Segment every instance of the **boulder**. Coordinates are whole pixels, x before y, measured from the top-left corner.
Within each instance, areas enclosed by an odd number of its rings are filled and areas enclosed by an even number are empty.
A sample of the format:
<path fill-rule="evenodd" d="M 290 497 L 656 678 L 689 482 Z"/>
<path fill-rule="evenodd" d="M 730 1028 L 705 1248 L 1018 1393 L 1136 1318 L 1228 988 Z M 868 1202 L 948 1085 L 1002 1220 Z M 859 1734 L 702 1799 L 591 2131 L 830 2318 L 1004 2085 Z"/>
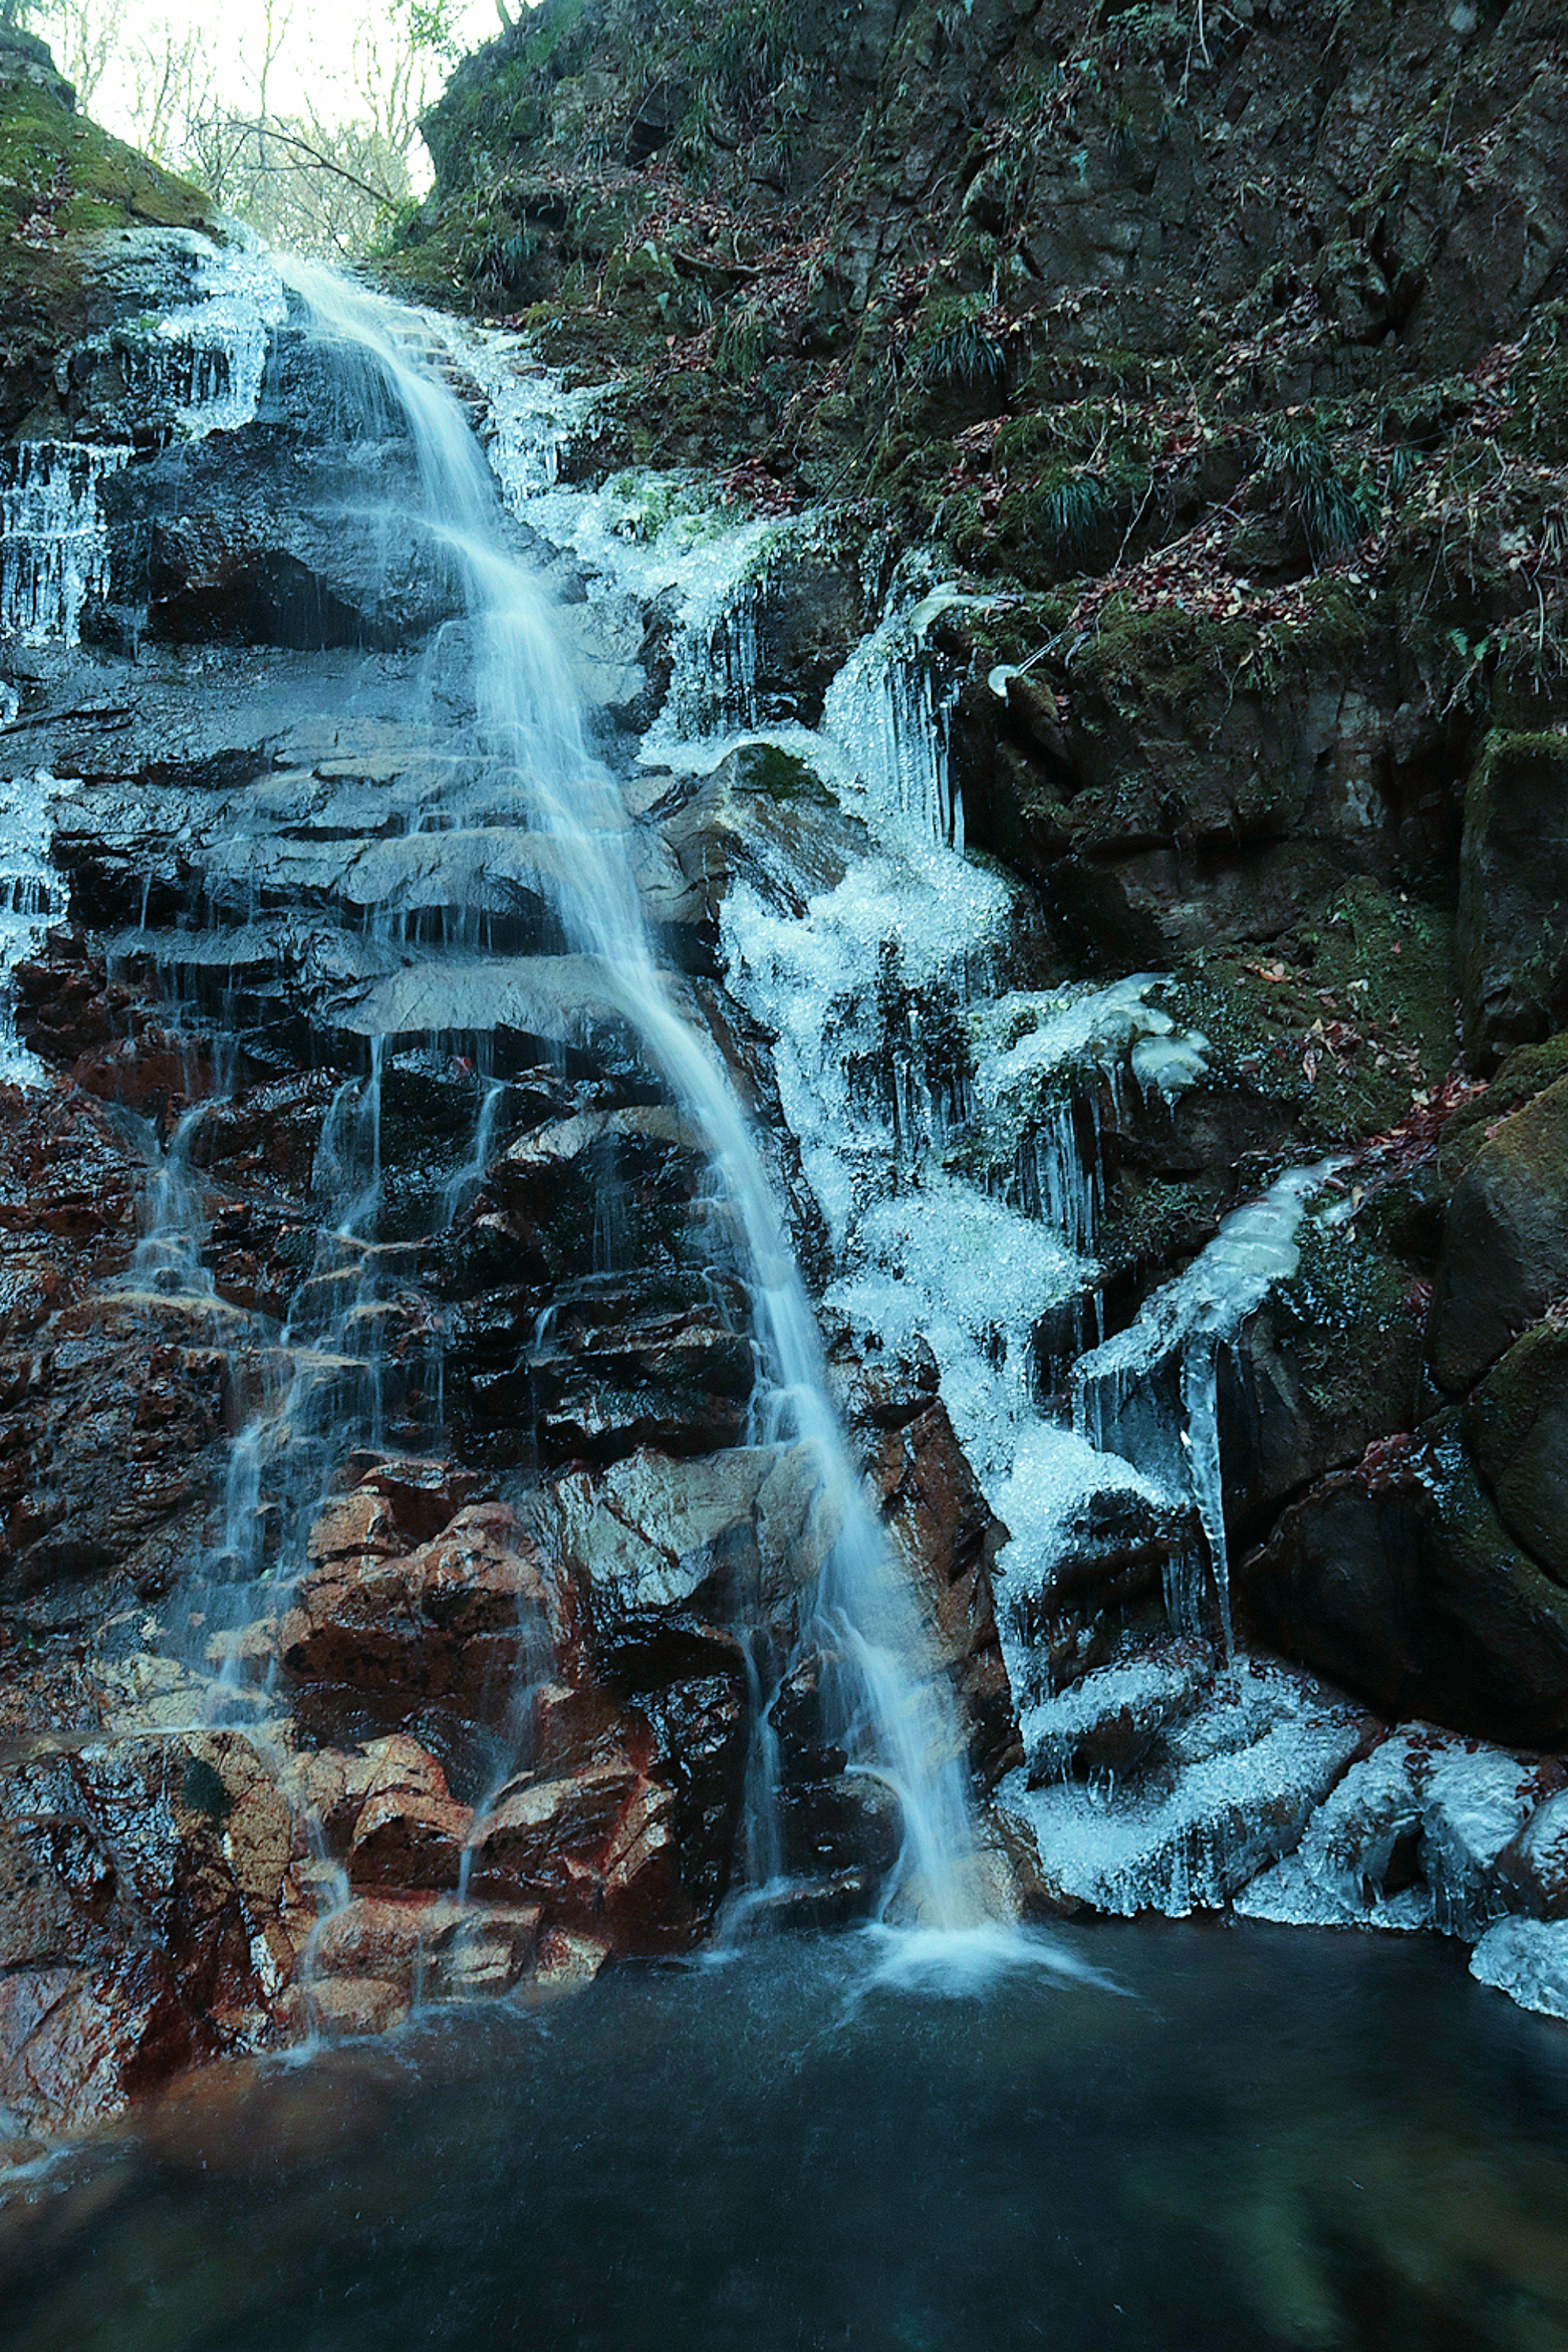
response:
<path fill-rule="evenodd" d="M 1568 1296 L 1568 1076 L 1552 1083 L 1489 1133 L 1460 1180 L 1450 1204 L 1433 1298 L 1429 1346 L 1433 1370 L 1445 1390 L 1455 1395 L 1466 1389 L 1556 1301 Z"/>
<path fill-rule="evenodd" d="M 617 1948 L 645 1952 L 680 1947 L 691 1939 L 693 1922 L 681 1904 L 673 1843 L 671 1791 L 652 1780 L 620 1742 L 610 1740 L 595 1747 L 575 1762 L 521 1776 L 505 1787 L 475 1823 L 471 1841 L 473 1888 L 480 1894 L 542 1905 L 548 1925 L 603 1937 Z"/>
<path fill-rule="evenodd" d="M 568 1575 L 584 1582 L 597 1630 L 605 1633 L 616 1619 L 658 1612 L 691 1610 L 730 1620 L 739 1601 L 752 1618 L 782 1615 L 795 1592 L 817 1574 L 838 1532 L 838 1518 L 811 1449 L 804 1444 L 786 1447 L 735 1447 L 686 1460 L 642 1450 L 597 1475 L 583 1471 L 560 1478 L 541 1497 L 541 1537 Z"/>
<path fill-rule="evenodd" d="M 1568 1014 L 1568 734 L 1503 734 L 1489 736 L 1467 786 L 1460 859 L 1458 950 L 1466 1051 L 1484 1065 L 1521 1042 L 1542 1038 Z"/>
<path fill-rule="evenodd" d="M 0 2099 L 31 2127 L 81 2128 L 194 2061 L 266 2040 L 270 2009 L 290 1977 L 295 1949 L 281 1917 L 293 1838 L 293 1812 L 263 1748 L 236 1732 L 153 1736 L 59 1747 L 0 1772 Z"/>
<path fill-rule="evenodd" d="M 1466 1401 L 1462 1423 L 1469 1452 L 1493 1496 L 1500 1518 L 1513 1538 L 1558 1580 L 1568 1585 L 1568 1326 L 1549 1318 L 1529 1331 L 1496 1363 Z"/>
<path fill-rule="evenodd" d="M 1285 1512 L 1268 1544 L 1241 1563 L 1235 1577 L 1238 1601 L 1268 1644 L 1365 1695 L 1385 1716 L 1419 1716 L 1462 1732 L 1524 1747 L 1552 1748 L 1568 1738 L 1568 1595 L 1513 1543 L 1480 1486 L 1462 1444 L 1455 1416 L 1447 1415 L 1418 1437 L 1379 1441 L 1354 1469 L 1331 1475 Z"/>
<path fill-rule="evenodd" d="M 458 1885 L 463 1851 L 473 1817 L 472 1809 L 452 1801 L 441 1766 L 412 1738 L 395 1735 L 375 1744 L 375 1762 L 350 1841 L 348 1862 L 350 1878 L 356 1886 L 445 1889 Z"/>
<path fill-rule="evenodd" d="M 328 1504 L 310 1538 L 313 1558 L 279 1628 L 278 1654 L 296 1679 L 389 1695 L 405 1704 L 437 1698 L 467 1712 L 503 1712 L 514 1675 L 535 1637 L 561 1655 L 576 1637 L 569 1591 L 509 1506 L 474 1504 L 458 1512 L 438 1536 L 412 1552 L 401 1552 L 395 1497 L 374 1484 Z"/>

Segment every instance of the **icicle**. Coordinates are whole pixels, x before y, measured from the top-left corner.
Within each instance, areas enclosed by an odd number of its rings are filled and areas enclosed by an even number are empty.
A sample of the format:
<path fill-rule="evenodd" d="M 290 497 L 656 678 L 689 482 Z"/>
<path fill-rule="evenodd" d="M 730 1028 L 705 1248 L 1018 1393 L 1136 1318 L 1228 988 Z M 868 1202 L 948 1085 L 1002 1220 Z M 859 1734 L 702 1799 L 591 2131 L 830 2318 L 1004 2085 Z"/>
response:
<path fill-rule="evenodd" d="M 48 921 L 65 911 L 69 897 L 50 862 L 52 830 L 48 812 L 53 801 L 70 788 L 44 769 L 0 782 L 0 1074 L 13 1083 L 37 1083 L 46 1076 L 43 1066 L 17 1042 L 10 977 L 14 965 L 36 950 Z"/>
<path fill-rule="evenodd" d="M 75 646 L 87 599 L 105 593 L 108 583 L 109 547 L 99 499 L 99 484 L 127 464 L 132 453 L 127 446 L 98 446 L 71 442 L 37 442 L 0 453 L 0 631 L 36 643 L 55 639 Z"/>

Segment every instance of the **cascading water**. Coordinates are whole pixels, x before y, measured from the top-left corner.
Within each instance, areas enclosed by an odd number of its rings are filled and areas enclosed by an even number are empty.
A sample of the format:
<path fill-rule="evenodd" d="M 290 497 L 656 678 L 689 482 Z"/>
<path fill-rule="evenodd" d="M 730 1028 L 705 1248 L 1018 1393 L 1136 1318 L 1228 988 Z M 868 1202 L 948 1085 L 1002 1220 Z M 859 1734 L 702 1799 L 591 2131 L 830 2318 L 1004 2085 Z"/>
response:
<path fill-rule="evenodd" d="M 834 1730 L 858 1765 L 892 1781 L 903 1808 L 905 1852 L 887 1897 L 910 1900 L 931 1924 L 956 1927 L 973 1915 L 972 1834 L 959 1741 L 941 1681 L 917 1671 L 920 1643 L 910 1605 L 867 1506 L 833 1409 L 814 1318 L 757 1150 L 721 1067 L 681 1012 L 654 957 L 639 904 L 625 808 L 586 740 L 581 705 L 540 594 L 500 534 L 489 474 L 459 404 L 418 358 L 419 323 L 321 271 L 299 266 L 289 274 L 320 344 L 336 349 L 344 372 L 402 412 L 418 459 L 421 528 L 461 591 L 482 770 L 473 791 L 443 798 L 437 819 L 443 841 L 475 821 L 477 801 L 503 779 L 530 833 L 552 846 L 542 865 L 586 1013 L 622 1019 L 706 1140 L 748 1288 L 765 1375 L 753 1418 L 763 1441 L 804 1440 L 816 1455 L 837 1536 L 814 1599 L 814 1639 L 830 1654 Z M 270 1442 L 260 1433 L 237 1445 L 230 1529 L 259 1516 Z M 370 1229 L 374 1173 L 364 1195 L 331 1232 L 345 1252 Z M 355 1092 L 361 1123 L 374 1120 L 375 1069 Z M 272 1425 L 298 1454 L 297 1412 L 292 1399 Z M 348 1283 L 351 1266 L 321 1265 L 311 1284 Z M 286 1354 L 297 1338 L 298 1303 L 282 1338 Z M 325 1160 L 342 1114 L 335 1111 L 321 1150 Z M 364 1319 L 368 1303 L 356 1293 L 349 1316 Z"/>
<path fill-rule="evenodd" d="M 728 987 L 771 1036 L 781 1102 L 826 1226 L 835 1272 L 826 1302 L 873 1347 L 931 1346 L 958 1434 L 1011 1538 L 999 1566 L 1002 1638 L 1032 1755 L 1070 1751 L 1074 1692 L 1053 1696 L 1033 1629 L 1079 1527 L 1144 1509 L 1195 1528 L 1165 1578 L 1170 1623 L 1194 1632 L 1217 1619 L 1224 1660 L 1233 1654 L 1219 1454 L 1217 1391 L 1222 1352 L 1295 1257 L 1295 1228 L 1328 1171 L 1296 1170 L 1233 1219 L 1184 1277 L 1154 1295 L 1131 1328 L 1107 1341 L 1095 1258 L 1104 1192 L 1102 1105 L 1169 1107 L 1205 1075 L 1206 1039 L 1180 1032 L 1142 974 L 1103 989 L 1039 990 L 1034 983 L 1027 902 L 995 875 L 964 859 L 962 797 L 952 781 L 948 732 L 957 688 L 930 640 L 953 591 L 896 583 L 886 617 L 838 671 L 816 730 L 773 719 L 754 667 L 770 569 L 816 525 L 748 525 L 681 580 L 657 572 L 637 515 L 659 513 L 660 488 L 624 480 L 607 493 L 545 488 L 524 446 L 532 424 L 500 399 L 493 457 L 514 507 L 599 570 L 601 594 L 647 590 L 650 575 L 683 601 L 677 679 L 642 757 L 690 777 L 711 774 L 730 753 L 761 742 L 805 761 L 868 835 L 802 910 L 797 888 L 732 879 L 719 918 Z M 1284 1817 L 1341 1755 L 1345 1725 L 1289 1681 L 1265 1679 L 1193 1748 L 1189 1792 L 1152 1816 L 1109 1822 L 1068 1787 L 1033 1822 L 1056 1864 L 1110 1907 L 1215 1899 L 1236 1841 L 1226 1807 L 1253 1787 Z M 1213 1676 L 1206 1644 L 1164 1666 L 1128 1665 L 1136 1705 L 1182 1712 Z M 471 376 L 498 373 L 485 344 L 453 339 Z M 1064 1428 L 1056 1388 L 1081 1356 L 1068 1385 L 1076 1425 Z M 1016 1811 L 1039 1811 L 1019 1775 L 1008 1801 Z M 1121 1704 L 1109 1692 L 1085 1692 L 1083 1708 Z M 1047 1379 L 1042 1332 L 1057 1330 Z"/>

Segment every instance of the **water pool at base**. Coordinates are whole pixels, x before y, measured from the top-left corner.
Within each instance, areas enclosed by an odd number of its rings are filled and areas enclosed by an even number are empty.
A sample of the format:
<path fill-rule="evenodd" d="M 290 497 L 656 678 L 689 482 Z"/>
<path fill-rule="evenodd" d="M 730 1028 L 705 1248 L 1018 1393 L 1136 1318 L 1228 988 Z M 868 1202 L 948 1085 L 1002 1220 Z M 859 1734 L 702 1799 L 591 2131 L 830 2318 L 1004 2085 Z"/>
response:
<path fill-rule="evenodd" d="M 629 1969 L 544 2011 L 444 2013 L 384 2045 L 342 2045 L 309 2063 L 215 2068 L 46 2174 L 13 2183 L 0 2219 L 0 2334 L 9 2352 L 380 2352 L 533 2346 L 544 2352 L 994 2352 L 1046 2345 L 1059 2352 L 1263 2352 L 1279 2346 L 1430 2352 L 1568 2347 L 1568 2030 L 1521 2012 L 1465 1976 L 1463 1952 L 1431 1944 L 1247 1926 L 1107 1923 L 1052 1931 L 1040 1964 L 954 1989 L 869 1935 L 757 1948 L 725 1964 Z"/>

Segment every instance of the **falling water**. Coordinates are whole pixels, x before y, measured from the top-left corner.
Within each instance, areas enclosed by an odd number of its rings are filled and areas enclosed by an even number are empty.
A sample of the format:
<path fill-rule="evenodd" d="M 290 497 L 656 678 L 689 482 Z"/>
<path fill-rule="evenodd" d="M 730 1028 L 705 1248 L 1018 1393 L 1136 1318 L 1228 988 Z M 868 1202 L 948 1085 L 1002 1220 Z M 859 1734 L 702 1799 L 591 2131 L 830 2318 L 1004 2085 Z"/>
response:
<path fill-rule="evenodd" d="M 755 1143 L 721 1066 L 681 1013 L 652 951 L 635 883 L 626 816 L 609 776 L 588 749 L 580 703 L 541 595 L 501 537 L 490 475 L 457 399 L 407 352 L 413 321 L 327 273 L 299 266 L 290 276 L 321 338 L 336 340 L 350 363 L 376 372 L 402 409 L 417 454 L 424 509 L 432 535 L 459 583 L 473 639 L 473 685 L 482 746 L 526 785 L 531 825 L 561 845 L 551 869 L 557 910 L 572 954 L 585 960 L 590 988 L 627 1024 L 703 1135 L 731 1219 L 768 1378 L 762 1412 L 769 1435 L 804 1439 L 815 1448 L 838 1536 L 815 1594 L 816 1637 L 836 1660 L 837 1732 L 854 1759 L 893 1781 L 904 1808 L 905 1844 L 896 1885 L 932 1925 L 960 1926 L 971 1916 L 972 1892 L 965 1883 L 973 1845 L 961 1742 L 944 1683 L 914 1668 L 921 1648 L 912 1605 L 865 1498 L 831 1402 L 816 1322 Z"/>

